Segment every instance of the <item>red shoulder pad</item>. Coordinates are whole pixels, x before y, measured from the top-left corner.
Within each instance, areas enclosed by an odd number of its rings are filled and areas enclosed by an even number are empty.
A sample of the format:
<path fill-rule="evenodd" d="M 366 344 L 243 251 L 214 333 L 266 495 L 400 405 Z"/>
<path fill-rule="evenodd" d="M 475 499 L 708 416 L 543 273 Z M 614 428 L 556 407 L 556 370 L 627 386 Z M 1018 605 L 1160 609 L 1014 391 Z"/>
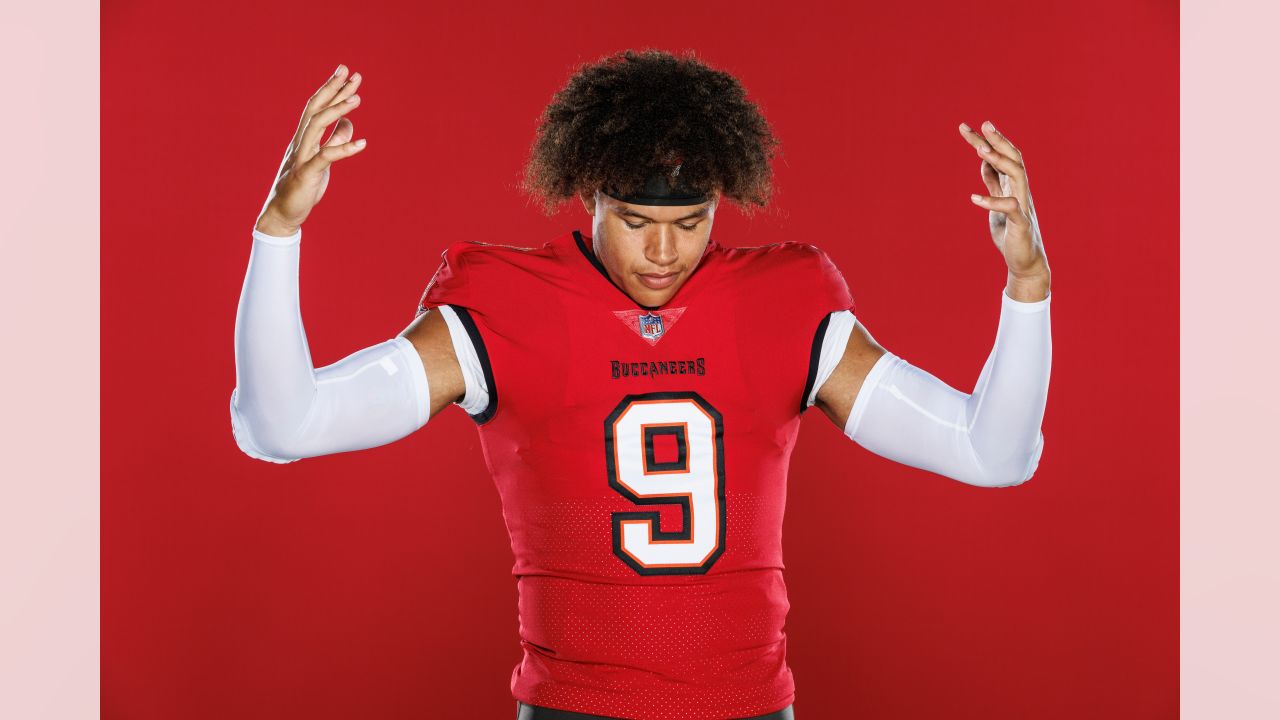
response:
<path fill-rule="evenodd" d="M 846 280 L 841 272 L 834 263 L 824 251 L 812 245 L 808 245 L 818 256 L 818 290 L 820 302 L 826 303 L 830 307 L 832 312 L 843 310 L 848 310 L 856 314 L 856 305 Z"/>
<path fill-rule="evenodd" d="M 495 312 L 502 308 L 511 306 L 513 294 L 510 289 L 514 270 L 518 272 L 525 263 L 524 258 L 536 249 L 527 247 L 465 240 L 452 243 L 441 255 L 442 261 L 421 295 L 417 311 L 418 316 L 430 308 L 445 304 L 464 308 L 483 315 Z"/>
<path fill-rule="evenodd" d="M 795 242 L 782 243 L 791 246 L 793 254 L 797 257 L 797 263 L 793 268 L 796 274 L 792 276 L 798 291 L 796 296 L 824 314 L 845 310 L 856 312 L 856 305 L 846 281 L 843 275 L 825 251 L 809 243 Z"/>
<path fill-rule="evenodd" d="M 442 305 L 452 305 L 472 308 L 474 288 L 470 284 L 466 267 L 466 254 L 475 249 L 475 244 L 468 241 L 459 241 L 452 244 L 441 253 L 442 260 L 420 297 L 415 317 L 432 308 Z"/>

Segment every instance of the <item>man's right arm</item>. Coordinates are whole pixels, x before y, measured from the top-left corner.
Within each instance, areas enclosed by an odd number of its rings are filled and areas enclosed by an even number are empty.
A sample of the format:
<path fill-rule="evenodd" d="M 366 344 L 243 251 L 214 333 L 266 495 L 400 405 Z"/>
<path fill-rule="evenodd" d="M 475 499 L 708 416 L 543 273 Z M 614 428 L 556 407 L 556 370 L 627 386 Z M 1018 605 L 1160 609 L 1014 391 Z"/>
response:
<path fill-rule="evenodd" d="M 447 309 L 420 315 L 399 336 L 357 351 L 332 364 L 318 369 L 313 367 L 298 302 L 298 269 L 302 230 L 285 237 L 271 236 L 255 228 L 250 260 L 237 312 L 235 334 L 236 386 L 231 395 L 230 411 L 234 438 L 242 451 L 254 458 L 277 463 L 292 462 L 302 458 L 375 447 L 395 441 L 420 428 L 445 405 L 465 395 L 466 385 L 443 314 Z"/>
<path fill-rule="evenodd" d="M 465 382 L 448 326 L 441 311 L 426 311 L 413 320 L 398 336 L 408 339 L 417 350 L 430 382 L 430 415 L 434 416 L 451 403 L 461 402 L 466 391 Z"/>

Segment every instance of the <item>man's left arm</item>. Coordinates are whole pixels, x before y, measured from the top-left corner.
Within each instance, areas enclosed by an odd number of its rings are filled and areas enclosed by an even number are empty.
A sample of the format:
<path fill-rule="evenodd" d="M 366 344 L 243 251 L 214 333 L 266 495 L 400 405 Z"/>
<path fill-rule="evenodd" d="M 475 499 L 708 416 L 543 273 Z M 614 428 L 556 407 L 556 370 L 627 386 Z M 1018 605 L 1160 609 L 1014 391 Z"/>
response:
<path fill-rule="evenodd" d="M 973 196 L 975 204 L 988 209 L 992 238 L 1009 268 L 994 345 L 971 393 L 963 393 L 881 347 L 859 322 L 852 326 L 841 358 L 812 399 L 848 437 L 880 456 L 978 486 L 1001 487 L 1019 484 L 1032 477 L 1044 446 L 1041 424 L 1047 399 L 1051 363 L 1050 302 L 1050 274 L 1027 184 L 1021 153 L 988 123 L 983 137 L 961 124 L 961 132 L 983 159 L 980 172 L 992 196 Z"/>

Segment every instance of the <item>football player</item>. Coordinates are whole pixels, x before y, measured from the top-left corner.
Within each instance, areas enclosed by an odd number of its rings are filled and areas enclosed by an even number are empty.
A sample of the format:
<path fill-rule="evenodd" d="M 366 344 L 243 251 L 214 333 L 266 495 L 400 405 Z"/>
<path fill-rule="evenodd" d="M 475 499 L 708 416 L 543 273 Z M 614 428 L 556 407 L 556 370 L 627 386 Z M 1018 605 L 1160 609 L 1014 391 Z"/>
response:
<path fill-rule="evenodd" d="M 275 464 L 384 445 L 413 432 L 451 403 L 460 406 L 478 426 L 486 463 L 498 488 L 514 555 L 522 658 L 510 680 L 519 718 L 794 718 L 795 682 L 786 661 L 786 595 L 781 544 L 788 467 L 803 412 L 815 405 L 854 442 L 883 457 L 979 487 L 1009 487 L 1028 481 L 1038 466 L 1050 370 L 1050 274 L 1020 151 L 992 125 L 958 129 L 978 157 L 986 193 L 972 198 L 987 213 L 992 239 L 1008 270 L 992 350 L 970 393 L 955 389 L 879 345 L 861 321 L 845 279 L 821 248 L 794 240 L 758 247 L 724 246 L 711 236 L 715 214 L 726 197 L 748 211 L 770 200 L 770 162 L 778 140 L 737 79 L 694 58 L 651 50 L 622 52 L 579 68 L 543 112 L 524 183 L 551 213 L 565 200 L 580 201 L 590 219 L 590 233 L 575 228 L 533 247 L 461 240 L 448 245 L 404 332 L 319 369 L 311 361 L 297 297 L 301 225 L 325 191 L 332 165 L 363 150 L 348 116 L 359 104 L 360 75 L 341 67 L 308 101 L 255 228 L 235 326 L 236 385 L 229 404 L 235 441 L 244 453 Z"/>

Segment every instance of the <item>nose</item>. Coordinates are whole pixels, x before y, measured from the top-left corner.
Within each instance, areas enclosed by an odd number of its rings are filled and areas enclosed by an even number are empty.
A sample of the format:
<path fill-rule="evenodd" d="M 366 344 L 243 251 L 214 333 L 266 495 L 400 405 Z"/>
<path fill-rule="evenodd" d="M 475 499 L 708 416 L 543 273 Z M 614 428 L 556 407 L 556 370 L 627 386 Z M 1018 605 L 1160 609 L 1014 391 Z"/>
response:
<path fill-rule="evenodd" d="M 645 257 L 651 263 L 657 266 L 663 267 L 673 264 L 678 258 L 675 233 L 674 229 L 662 224 L 655 224 L 658 228 L 646 238 L 645 249 Z"/>

